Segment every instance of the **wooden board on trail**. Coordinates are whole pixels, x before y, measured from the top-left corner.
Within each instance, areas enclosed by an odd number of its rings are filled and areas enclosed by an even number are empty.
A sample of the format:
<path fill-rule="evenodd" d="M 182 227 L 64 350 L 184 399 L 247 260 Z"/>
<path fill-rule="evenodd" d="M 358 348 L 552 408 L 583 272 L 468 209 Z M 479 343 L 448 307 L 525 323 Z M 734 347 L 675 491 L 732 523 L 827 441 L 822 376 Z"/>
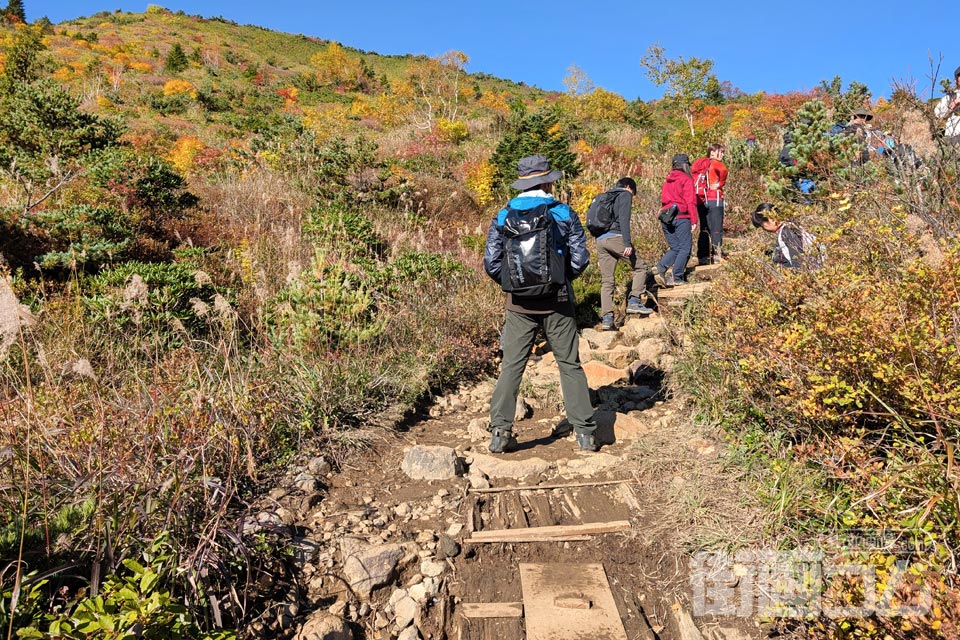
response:
<path fill-rule="evenodd" d="M 697 283 L 693 283 L 671 288 L 660 288 L 656 293 L 657 299 L 687 299 L 705 293 L 711 286 L 711 282 L 701 282 Z"/>
<path fill-rule="evenodd" d="M 487 603 L 471 603 L 465 602 L 461 604 L 463 615 L 468 618 L 519 618 L 523 616 L 523 604 L 519 602 Z"/>
<path fill-rule="evenodd" d="M 522 587 L 527 640 L 627 640 L 626 632 L 622 622 L 602 564 L 581 564 L 569 563 L 537 564 L 521 563 L 519 567 Z M 575 608 L 557 605 L 569 602 L 589 602 L 589 608 Z"/>
<path fill-rule="evenodd" d="M 574 525 L 562 525 L 508 529 L 485 530 L 476 532 L 466 541 L 470 543 L 501 542 L 518 542 L 530 540 L 535 540 L 553 539 L 604 533 L 611 533 L 629 530 L 631 526 L 629 521 L 599 522 Z"/>

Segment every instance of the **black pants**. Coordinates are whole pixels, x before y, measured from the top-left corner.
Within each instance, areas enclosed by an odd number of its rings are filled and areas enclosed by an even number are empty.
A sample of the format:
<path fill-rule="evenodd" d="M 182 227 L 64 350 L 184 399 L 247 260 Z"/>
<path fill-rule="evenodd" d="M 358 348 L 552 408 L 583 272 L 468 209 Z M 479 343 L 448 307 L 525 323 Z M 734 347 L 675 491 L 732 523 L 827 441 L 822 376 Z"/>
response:
<path fill-rule="evenodd" d="M 698 210 L 700 225 L 697 247 L 697 254 L 698 262 L 710 261 L 711 254 L 716 254 L 722 245 L 722 233 L 724 213 L 724 204 L 722 200 L 712 200 L 702 204 L 698 203 Z"/>

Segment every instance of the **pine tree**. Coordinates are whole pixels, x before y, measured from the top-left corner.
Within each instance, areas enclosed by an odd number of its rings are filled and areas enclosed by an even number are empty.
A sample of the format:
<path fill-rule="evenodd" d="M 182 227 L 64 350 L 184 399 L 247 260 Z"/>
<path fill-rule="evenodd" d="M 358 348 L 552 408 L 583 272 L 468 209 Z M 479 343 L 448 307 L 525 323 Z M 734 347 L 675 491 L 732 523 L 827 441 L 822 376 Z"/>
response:
<path fill-rule="evenodd" d="M 26 23 L 25 7 L 22 0 L 8 0 L 8 3 L 5 12 L 4 12 L 8 18 L 16 18 L 19 22 Z"/>
<path fill-rule="evenodd" d="M 176 74 L 181 72 L 189 66 L 189 62 L 180 44 L 176 42 L 171 48 L 168 53 L 165 60 L 165 69 L 167 73 Z"/>
<path fill-rule="evenodd" d="M 569 151 L 570 141 L 562 129 L 557 114 L 551 111 L 543 111 L 529 115 L 519 111 L 513 120 L 512 130 L 507 133 L 497 147 L 490 161 L 496 168 L 498 181 L 505 190 L 517 177 L 517 161 L 523 157 L 536 154 L 542 154 L 548 158 L 552 168 L 563 172 L 566 178 L 572 178 L 579 175 L 580 167 L 575 154 Z"/>

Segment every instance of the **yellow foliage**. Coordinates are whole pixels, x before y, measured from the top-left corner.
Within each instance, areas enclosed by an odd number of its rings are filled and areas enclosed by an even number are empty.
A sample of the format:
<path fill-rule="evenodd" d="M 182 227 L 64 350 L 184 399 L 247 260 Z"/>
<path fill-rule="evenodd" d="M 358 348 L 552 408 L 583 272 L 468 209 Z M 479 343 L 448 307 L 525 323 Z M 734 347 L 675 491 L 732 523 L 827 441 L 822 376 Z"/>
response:
<path fill-rule="evenodd" d="M 322 142 L 327 140 L 335 135 L 344 133 L 344 124 L 349 121 L 349 107 L 338 104 L 330 104 L 304 110 L 303 123 L 315 133 L 318 141 Z"/>
<path fill-rule="evenodd" d="M 113 102 L 104 96 L 100 95 L 102 96 L 97 96 L 96 101 L 97 105 L 104 108 L 108 108 L 113 106 Z"/>
<path fill-rule="evenodd" d="M 412 110 L 410 103 L 399 98 L 392 94 L 381 94 L 375 98 L 371 107 L 373 116 L 384 126 L 397 126 L 408 120 Z"/>
<path fill-rule="evenodd" d="M 317 81 L 324 84 L 356 83 L 362 75 L 359 58 L 347 53 L 339 43 L 331 42 L 326 49 L 315 54 L 311 59 L 311 64 L 315 68 Z"/>
<path fill-rule="evenodd" d="M 582 104 L 581 113 L 585 118 L 593 120 L 622 120 L 626 111 L 627 103 L 625 99 L 619 95 L 605 90 L 601 88 L 597 88 L 591 93 L 580 98 Z"/>
<path fill-rule="evenodd" d="M 196 98 L 197 93 L 193 84 L 188 81 L 180 79 L 171 79 L 164 84 L 163 93 L 166 96 L 189 94 L 192 98 Z"/>
<path fill-rule="evenodd" d="M 73 76 L 73 71 L 70 67 L 66 66 L 62 66 L 53 73 L 52 77 L 56 80 L 63 82 L 69 81 Z"/>
<path fill-rule="evenodd" d="M 101 29 L 112 28 L 113 24 L 109 22 L 102 22 L 97 26 Z"/>
<path fill-rule="evenodd" d="M 136 61 L 129 63 L 129 68 L 143 73 L 149 73 L 153 71 L 153 65 L 147 62 Z"/>
<path fill-rule="evenodd" d="M 585 140 L 581 139 L 575 142 L 573 146 L 573 151 L 577 154 L 582 157 L 588 155 L 592 153 L 593 149 Z"/>
<path fill-rule="evenodd" d="M 438 137 L 442 141 L 450 143 L 457 144 L 467 139 L 469 135 L 466 124 L 462 122 L 449 120 L 441 118 L 436 123 Z"/>
<path fill-rule="evenodd" d="M 508 93 L 484 92 L 478 102 L 482 106 L 499 114 L 504 116 L 509 115 L 510 111 L 508 100 Z"/>
<path fill-rule="evenodd" d="M 169 160 L 180 173 L 185 174 L 189 172 L 193 165 L 194 160 L 198 153 L 206 147 L 200 140 L 193 136 L 183 136 L 176 141 L 168 157 Z"/>
<path fill-rule="evenodd" d="M 481 206 L 485 206 L 494 201 L 494 188 L 496 172 L 496 167 L 487 160 L 483 160 L 468 169 L 465 181 L 467 187 L 474 195 L 476 202 Z"/>
<path fill-rule="evenodd" d="M 590 204 L 595 197 L 606 190 L 603 184 L 596 182 L 576 182 L 571 185 L 572 196 L 570 202 L 571 208 L 583 218 Z"/>
<path fill-rule="evenodd" d="M 350 112 L 352 116 L 363 117 L 372 115 L 374 111 L 373 106 L 369 100 L 364 96 L 358 96 L 351 104 Z"/>
<path fill-rule="evenodd" d="M 551 126 L 546 133 L 552 137 L 556 137 L 562 135 L 563 129 L 561 124 L 558 122 Z"/>

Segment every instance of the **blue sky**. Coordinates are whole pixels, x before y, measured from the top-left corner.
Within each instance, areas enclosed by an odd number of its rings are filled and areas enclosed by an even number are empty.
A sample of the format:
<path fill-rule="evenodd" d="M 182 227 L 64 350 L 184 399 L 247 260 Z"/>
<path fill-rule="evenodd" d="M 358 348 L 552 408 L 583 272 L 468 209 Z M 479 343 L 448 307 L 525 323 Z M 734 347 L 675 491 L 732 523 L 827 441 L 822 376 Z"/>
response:
<path fill-rule="evenodd" d="M 879 0 L 857 4 L 811 0 L 804 2 L 700 2 L 608 2 L 477 0 L 472 2 L 409 0 L 324 1 L 310 3 L 290 0 L 240 1 L 156 0 L 155 4 L 193 14 L 225 17 L 237 22 L 335 40 L 357 48 L 384 53 L 437 55 L 454 48 L 470 56 L 469 72 L 484 72 L 549 89 L 563 90 L 562 80 L 571 64 L 581 67 L 595 84 L 629 98 L 657 99 L 662 92 L 646 78 L 639 62 L 649 45 L 659 41 L 669 56 L 713 58 L 717 76 L 750 93 L 760 90 L 779 92 L 808 89 L 838 74 L 847 82 L 856 79 L 869 85 L 876 96 L 889 94 L 892 81 L 912 78 L 929 95 L 930 57 L 944 56 L 940 74 L 949 76 L 960 64 L 960 3 L 956 0 Z M 105 10 L 145 11 L 147 3 L 131 4 L 122 0 L 48 1 L 24 0 L 29 21 L 44 15 L 56 22 Z"/>

